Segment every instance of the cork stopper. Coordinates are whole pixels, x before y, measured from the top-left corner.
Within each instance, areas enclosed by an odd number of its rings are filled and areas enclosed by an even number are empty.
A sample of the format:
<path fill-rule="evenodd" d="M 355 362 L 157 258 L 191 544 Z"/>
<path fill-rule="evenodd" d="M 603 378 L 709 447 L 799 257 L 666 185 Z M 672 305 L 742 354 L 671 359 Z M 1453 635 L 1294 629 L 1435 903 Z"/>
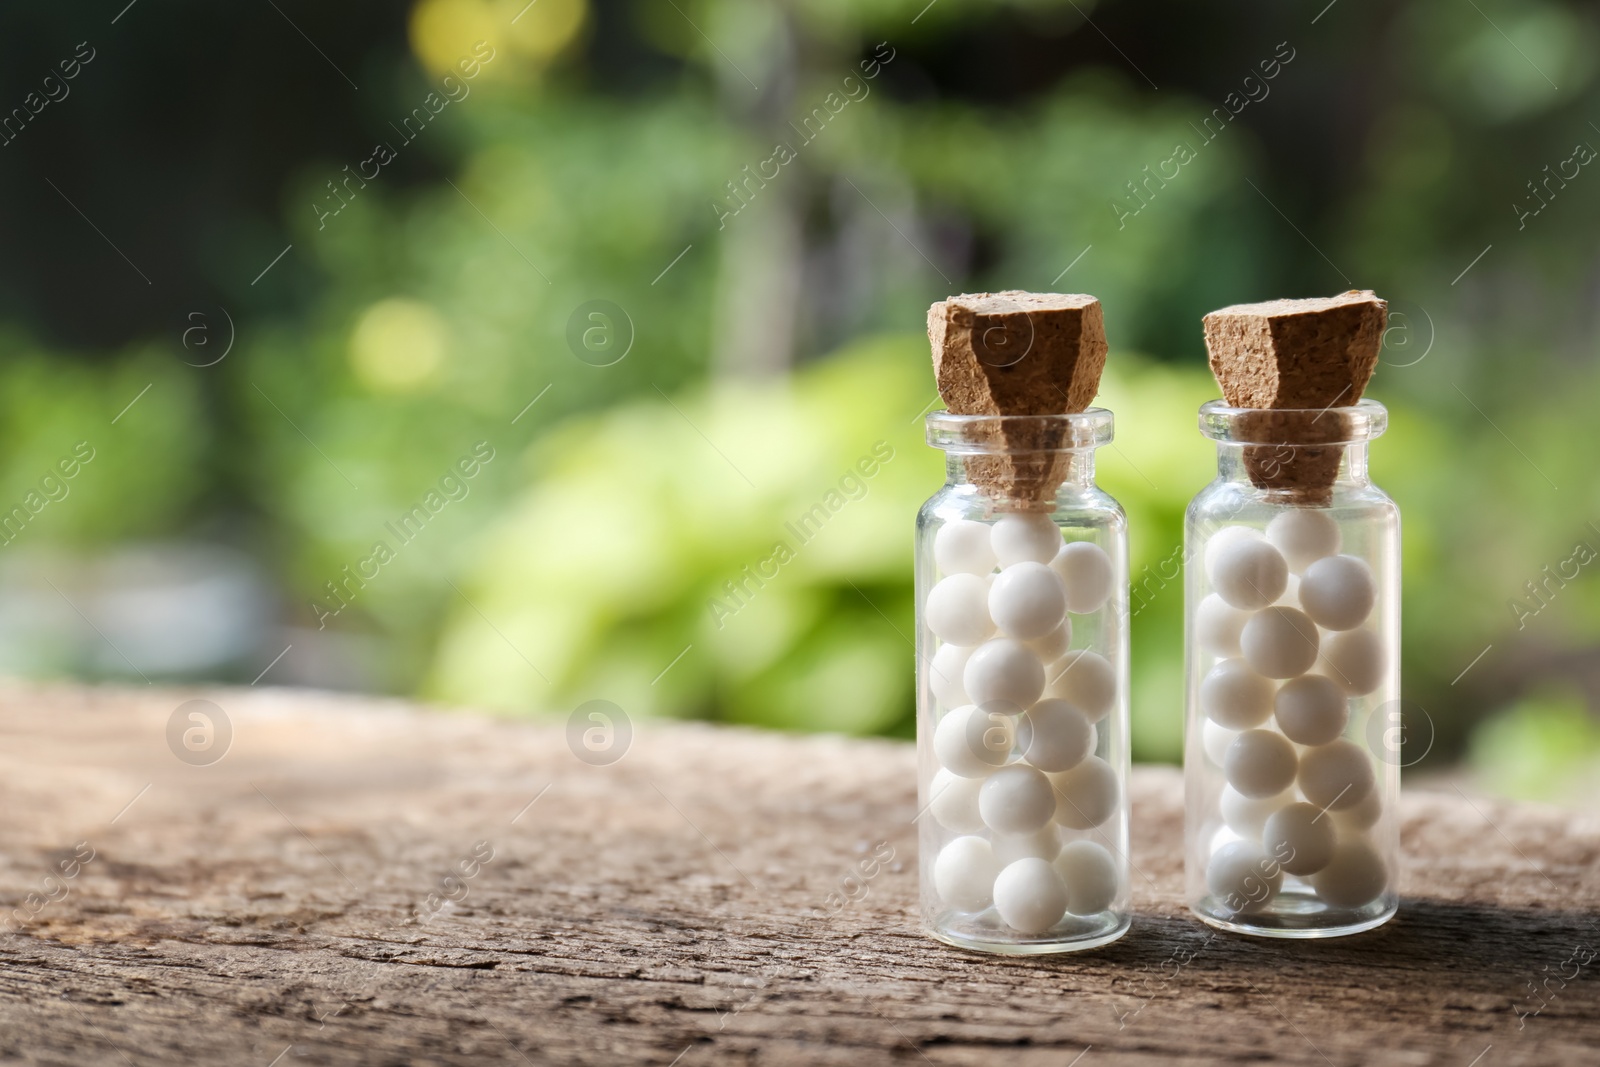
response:
<path fill-rule="evenodd" d="M 1212 370 L 1230 406 L 1256 410 L 1240 423 L 1248 441 L 1244 456 L 1247 473 L 1258 487 L 1284 491 L 1304 504 L 1326 504 L 1343 454 L 1349 427 L 1335 409 L 1358 403 L 1377 364 L 1387 317 L 1387 303 L 1370 291 L 1352 291 L 1329 298 L 1289 299 L 1227 307 L 1203 316 L 1203 327 Z"/>
<path fill-rule="evenodd" d="M 1098 391 L 1107 350 L 1101 305 L 1095 297 L 1079 294 L 1048 294 L 1008 291 L 994 294 L 963 294 L 932 304 L 927 318 L 937 388 L 950 413 L 966 415 L 1044 416 L 1086 411 Z M 1056 490 L 1069 474 L 1070 455 L 1056 450 L 1067 446 L 1067 428 L 1052 419 L 997 423 L 993 453 L 970 456 L 967 465 L 974 482 L 994 498 L 998 510 L 1050 510 Z"/>

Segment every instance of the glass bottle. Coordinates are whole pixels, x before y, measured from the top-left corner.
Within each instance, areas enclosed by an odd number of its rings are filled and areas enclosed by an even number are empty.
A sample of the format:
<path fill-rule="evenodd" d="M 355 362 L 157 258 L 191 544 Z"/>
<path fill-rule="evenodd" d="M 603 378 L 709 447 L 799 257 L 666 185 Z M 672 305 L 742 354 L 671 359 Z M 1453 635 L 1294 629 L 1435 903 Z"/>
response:
<path fill-rule="evenodd" d="M 920 882 L 923 919 L 931 936 L 958 947 L 1007 954 L 1047 953 L 1089 948 L 1115 940 L 1130 926 L 1127 833 L 1128 714 L 1127 539 L 1123 509 L 1094 480 L 1095 449 L 1112 441 L 1113 414 L 1092 408 L 1084 413 L 1040 416 L 967 416 L 938 411 L 927 416 L 927 441 L 947 454 L 947 482 L 918 513 L 916 552 Z"/>
<path fill-rule="evenodd" d="M 1399 513 L 1396 504 L 1368 479 L 1367 447 L 1386 428 L 1386 410 L 1365 399 L 1353 407 L 1306 411 L 1236 409 L 1214 400 L 1200 408 L 1200 430 L 1218 444 L 1218 477 L 1195 497 L 1186 515 L 1186 712 L 1185 745 L 1187 897 L 1192 910 L 1207 923 L 1233 931 L 1275 937 L 1326 937 L 1367 930 L 1389 920 L 1397 909 L 1399 763 L 1389 745 L 1399 708 Z"/>

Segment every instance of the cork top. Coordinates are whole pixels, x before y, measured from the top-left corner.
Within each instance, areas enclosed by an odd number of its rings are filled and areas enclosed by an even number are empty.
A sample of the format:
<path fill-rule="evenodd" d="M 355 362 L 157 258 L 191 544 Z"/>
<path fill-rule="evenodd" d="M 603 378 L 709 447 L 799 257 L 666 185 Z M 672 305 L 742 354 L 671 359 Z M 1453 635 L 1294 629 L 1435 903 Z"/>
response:
<path fill-rule="evenodd" d="M 1107 352 L 1101 304 L 1092 295 L 1010 292 L 963 294 L 933 304 L 928 311 L 928 329 L 937 388 L 950 413 L 962 415 L 1045 416 L 1084 412 L 1097 394 Z M 988 492 L 1002 510 L 1047 510 L 1068 469 L 1069 458 L 1059 453 L 1067 428 L 1047 419 L 996 422 L 996 454 L 971 458 L 969 468 L 973 481 Z"/>
<path fill-rule="evenodd" d="M 1096 297 L 1080 294 L 1048 294 L 1008 291 L 995 294 L 962 294 L 933 304 L 928 311 L 928 329 L 938 390 L 951 413 L 964 414 L 1019 415 L 1059 414 L 1086 410 L 1097 392 L 1107 350 L 1101 306 Z"/>
<path fill-rule="evenodd" d="M 1370 291 L 1352 291 L 1329 298 L 1287 299 L 1233 306 L 1210 312 L 1202 320 L 1212 370 L 1229 404 L 1241 408 L 1318 409 L 1339 405 L 1350 406 L 1359 401 L 1376 365 L 1387 318 L 1387 303 Z"/>
<path fill-rule="evenodd" d="M 1328 502 L 1344 451 L 1346 409 L 1358 404 L 1376 367 L 1387 319 L 1387 303 L 1370 291 L 1352 291 L 1329 298 L 1288 299 L 1225 307 L 1202 318 L 1210 365 L 1229 406 L 1250 410 L 1242 415 L 1241 428 L 1259 443 L 1244 447 L 1244 464 L 1255 486 L 1284 492 L 1294 503 L 1320 507 Z"/>

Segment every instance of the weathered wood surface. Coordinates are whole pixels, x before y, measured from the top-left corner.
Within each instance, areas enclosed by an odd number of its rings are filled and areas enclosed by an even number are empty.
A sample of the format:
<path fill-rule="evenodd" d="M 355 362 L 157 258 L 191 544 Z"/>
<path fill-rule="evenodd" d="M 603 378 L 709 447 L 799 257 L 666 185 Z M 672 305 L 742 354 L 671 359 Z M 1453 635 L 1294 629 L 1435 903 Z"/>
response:
<path fill-rule="evenodd" d="M 1122 942 L 1085 955 L 1007 960 L 966 954 L 927 940 L 916 927 L 913 753 L 906 745 L 642 723 L 620 763 L 592 767 L 573 756 L 562 728 L 412 712 L 398 705 L 268 691 L 168 692 L 14 687 L 0 691 L 0 901 L 16 931 L 0 935 L 0 1062 L 67 1064 L 581 1063 L 586 1064 L 1068 1064 L 1203 1063 L 1534 1065 L 1600 1062 L 1600 819 L 1437 793 L 1407 794 L 1402 912 L 1382 930 L 1324 943 L 1278 943 L 1213 933 L 1181 907 L 1179 778 L 1173 769 L 1139 770 L 1133 784 L 1136 923 Z M 225 709 L 235 734 L 225 759 L 189 767 L 168 750 L 167 720 L 179 702 L 203 694 Z M 844 874 L 880 840 L 896 852 L 862 899 L 835 910 L 827 902 Z M 493 848 L 457 903 L 418 923 L 417 908 L 481 841 Z"/>

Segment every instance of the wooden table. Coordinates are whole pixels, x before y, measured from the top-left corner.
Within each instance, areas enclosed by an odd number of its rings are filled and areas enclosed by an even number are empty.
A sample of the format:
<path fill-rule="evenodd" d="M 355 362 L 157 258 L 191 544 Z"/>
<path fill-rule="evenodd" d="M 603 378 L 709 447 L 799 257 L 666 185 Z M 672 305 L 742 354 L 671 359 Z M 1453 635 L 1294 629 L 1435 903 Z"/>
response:
<path fill-rule="evenodd" d="M 282 1067 L 300 1063 L 869 1064 L 1113 1065 L 1145 1062 L 1470 1065 L 1600 1063 L 1600 819 L 1427 791 L 1406 795 L 1401 915 L 1381 930 L 1324 943 L 1280 943 L 1219 934 L 1191 919 L 1180 902 L 1180 778 L 1173 768 L 1140 768 L 1133 781 L 1136 922 L 1123 941 L 1089 954 L 1007 960 L 967 954 L 930 941 L 917 930 L 913 750 L 904 744 L 640 722 L 622 759 L 605 767 L 575 757 L 563 723 L 530 725 L 315 694 L 246 690 L 191 693 L 13 686 L 0 691 L 0 893 L 13 933 L 0 936 L 0 1062 L 74 1064 L 220 1063 Z M 222 734 L 181 713 L 168 745 L 175 708 L 200 696 L 222 708 L 233 735 L 221 760 Z M 846 879 L 862 857 L 894 855 L 860 886 Z"/>

